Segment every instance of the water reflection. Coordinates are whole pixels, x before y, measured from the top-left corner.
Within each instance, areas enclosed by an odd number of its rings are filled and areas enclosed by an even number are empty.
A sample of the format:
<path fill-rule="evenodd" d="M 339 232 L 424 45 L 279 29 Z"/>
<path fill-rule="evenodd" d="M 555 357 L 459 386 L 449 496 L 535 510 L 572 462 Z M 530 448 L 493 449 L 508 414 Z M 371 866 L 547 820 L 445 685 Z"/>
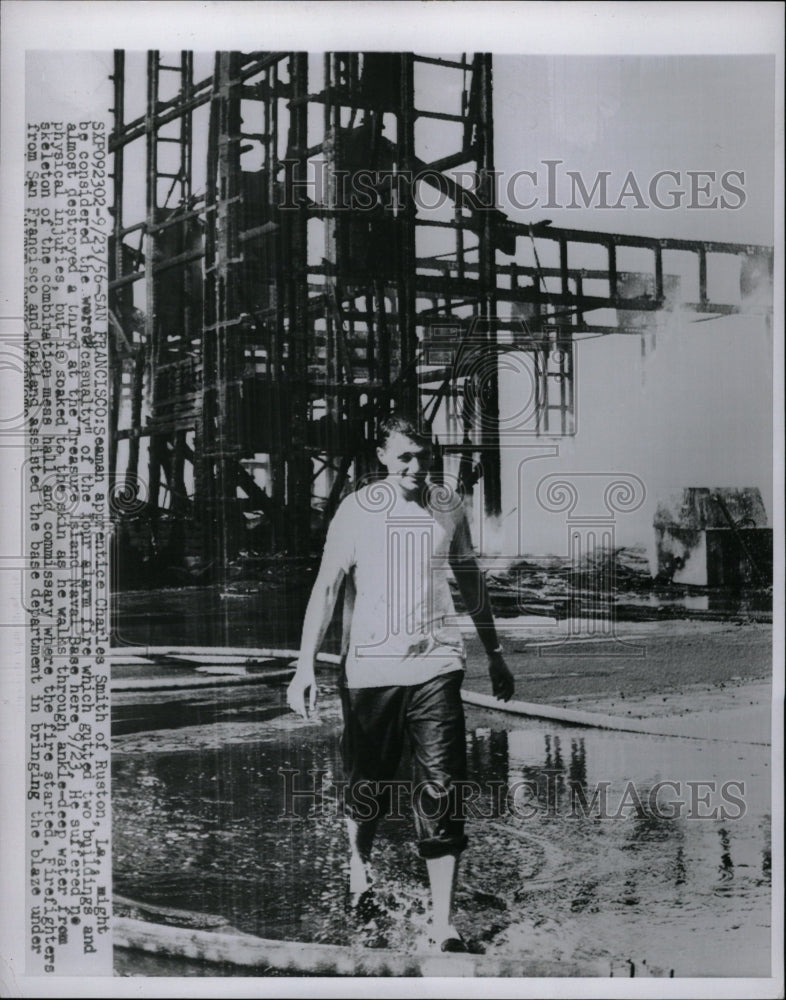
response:
<path fill-rule="evenodd" d="M 680 843 L 677 846 L 672 872 L 675 886 L 680 886 L 684 885 L 687 879 L 687 870 L 685 858 L 685 852 L 684 845 Z"/>
<path fill-rule="evenodd" d="M 256 683 L 252 689 L 244 686 L 212 689 L 185 699 L 178 692 L 161 691 L 141 705 L 137 701 L 115 702 L 112 711 L 112 730 L 114 736 L 164 729 L 210 726 L 222 721 L 263 721 L 278 717 L 289 710 L 282 703 L 279 684 Z"/>
<path fill-rule="evenodd" d="M 632 869 L 627 872 L 621 896 L 622 903 L 626 906 L 637 906 L 640 902 L 640 898 L 637 887 L 637 873 L 636 869 Z"/>
<path fill-rule="evenodd" d="M 625 913 L 627 918 L 672 924 L 677 906 L 717 906 L 718 873 L 737 913 L 754 904 L 748 881 L 768 869 L 761 843 L 769 835 L 766 817 L 750 815 L 733 824 L 734 847 L 752 858 L 749 877 L 736 873 L 731 854 L 732 825 L 709 820 L 698 822 L 651 808 L 651 792 L 660 778 L 654 765 L 648 777 L 640 740 L 633 736 L 615 740 L 529 722 L 525 729 L 472 727 L 470 714 L 467 744 L 470 777 L 480 785 L 476 812 L 467 823 L 471 843 L 463 859 L 457 897 L 460 918 L 493 948 L 510 948 L 509 936 L 517 926 L 559 925 L 600 913 Z M 161 752 L 115 753 L 113 770 L 115 890 L 127 897 L 224 916 L 239 929 L 264 936 L 347 943 L 352 936 L 343 907 L 347 873 L 345 836 L 334 781 L 340 774 L 337 725 L 265 729 L 265 712 L 276 707 L 260 693 L 261 704 L 235 706 L 244 720 L 254 711 L 265 739 Z M 410 946 L 423 927 L 428 897 L 424 866 L 416 854 L 410 814 L 404 798 L 404 818 L 381 822 L 376 853 L 378 884 L 391 919 L 391 945 Z M 213 717 L 196 714 L 182 724 L 200 733 Z M 286 785 L 300 793 L 287 814 Z M 635 783 L 623 779 L 629 768 L 638 775 Z M 505 793 L 519 786 L 519 798 Z"/>
<path fill-rule="evenodd" d="M 586 754 L 585 742 L 583 739 L 571 739 L 570 763 L 568 774 L 570 785 L 581 785 L 586 791 L 587 779 Z"/>
<path fill-rule="evenodd" d="M 722 881 L 728 881 L 734 878 L 734 864 L 731 857 L 730 848 L 731 838 L 727 829 L 721 828 L 718 832 L 721 845 L 721 859 L 719 867 L 719 873 Z"/>

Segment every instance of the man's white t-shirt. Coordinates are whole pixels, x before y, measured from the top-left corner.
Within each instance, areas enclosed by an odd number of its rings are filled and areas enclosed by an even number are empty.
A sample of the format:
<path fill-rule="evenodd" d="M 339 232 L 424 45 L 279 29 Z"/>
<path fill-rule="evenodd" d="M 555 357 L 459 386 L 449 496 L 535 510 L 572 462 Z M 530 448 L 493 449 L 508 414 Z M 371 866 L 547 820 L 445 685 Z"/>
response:
<path fill-rule="evenodd" d="M 464 669 L 465 651 L 448 582 L 449 560 L 473 556 L 468 523 L 459 497 L 445 486 L 431 486 L 425 506 L 406 498 L 389 483 L 383 480 L 363 487 L 343 500 L 330 524 L 323 557 L 323 568 L 332 575 L 346 575 L 343 645 L 347 685 L 352 688 L 421 684 L 436 676 Z"/>

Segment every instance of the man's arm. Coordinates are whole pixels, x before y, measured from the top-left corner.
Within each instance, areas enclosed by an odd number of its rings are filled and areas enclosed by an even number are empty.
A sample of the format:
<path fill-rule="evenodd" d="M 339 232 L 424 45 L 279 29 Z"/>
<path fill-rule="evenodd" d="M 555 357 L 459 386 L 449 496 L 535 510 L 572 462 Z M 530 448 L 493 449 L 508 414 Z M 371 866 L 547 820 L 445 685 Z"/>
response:
<path fill-rule="evenodd" d="M 472 618 L 488 658 L 493 695 L 507 702 L 513 695 L 515 686 L 514 678 L 503 657 L 497 634 L 484 576 L 470 547 L 468 527 L 465 520 L 458 528 L 457 539 L 450 556 L 450 564 L 464 602 Z"/>
<path fill-rule="evenodd" d="M 316 703 L 317 689 L 315 678 L 315 659 L 331 620 L 340 588 L 347 571 L 347 558 L 344 551 L 346 539 L 342 535 L 337 516 L 329 531 L 320 568 L 310 596 L 305 615 L 296 672 L 287 690 L 287 704 L 306 719 L 305 693 L 310 689 L 309 710 L 313 712 Z"/>
<path fill-rule="evenodd" d="M 343 578 L 343 571 L 327 571 L 323 562 L 313 588 L 306 610 L 296 671 L 287 691 L 287 704 L 306 719 L 305 692 L 310 689 L 309 710 L 313 712 L 316 702 L 317 690 L 314 667 L 316 656 L 331 620 L 341 582 Z"/>

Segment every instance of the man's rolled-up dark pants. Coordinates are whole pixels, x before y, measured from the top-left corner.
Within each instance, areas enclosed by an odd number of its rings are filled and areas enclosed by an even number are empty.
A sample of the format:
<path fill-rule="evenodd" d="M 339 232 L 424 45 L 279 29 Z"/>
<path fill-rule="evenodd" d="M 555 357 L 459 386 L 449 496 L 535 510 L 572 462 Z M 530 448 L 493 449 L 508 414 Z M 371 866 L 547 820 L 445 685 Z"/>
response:
<path fill-rule="evenodd" d="M 358 845 L 370 848 L 377 822 L 385 814 L 389 796 L 378 786 L 395 778 L 407 736 L 412 750 L 412 802 L 420 855 L 427 859 L 458 853 L 467 846 L 456 783 L 467 780 L 464 710 L 460 695 L 463 671 L 454 671 L 433 678 L 419 685 L 364 688 L 340 687 L 345 726 L 341 744 L 346 783 L 345 810 L 359 825 Z"/>

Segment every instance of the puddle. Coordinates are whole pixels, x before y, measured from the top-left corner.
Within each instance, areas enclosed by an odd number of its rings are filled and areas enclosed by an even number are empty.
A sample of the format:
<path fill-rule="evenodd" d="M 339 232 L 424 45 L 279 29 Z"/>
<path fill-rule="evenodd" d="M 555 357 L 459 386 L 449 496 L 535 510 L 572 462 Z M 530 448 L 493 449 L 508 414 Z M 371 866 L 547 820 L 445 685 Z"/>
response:
<path fill-rule="evenodd" d="M 457 923 L 466 933 L 484 941 L 488 954 L 607 964 L 619 976 L 632 960 L 640 974 L 769 976 L 770 861 L 768 752 L 765 748 L 599 732 L 468 709 L 467 732 L 470 777 L 480 784 L 457 888 Z M 357 936 L 343 908 L 347 876 L 345 835 L 332 779 L 339 776 L 339 708 L 331 680 L 324 680 L 321 721 L 305 724 L 285 709 L 280 685 L 183 695 L 176 722 L 160 694 L 114 708 L 113 847 L 116 892 L 134 900 L 224 916 L 237 929 L 266 937 L 348 944 Z M 415 948 L 424 930 L 428 897 L 425 866 L 416 853 L 409 810 L 380 824 L 375 861 L 382 912 L 375 928 L 392 948 Z M 322 772 L 318 796 L 302 796 L 286 819 L 284 769 L 292 772 L 295 789 L 313 790 L 313 772 Z M 688 818 L 674 803 L 693 797 L 698 812 L 724 808 L 712 818 Z M 675 781 L 679 786 L 661 786 L 658 812 L 647 804 L 658 782 Z M 692 792 L 688 782 L 715 782 L 714 792 L 701 785 Z M 507 800 L 499 788 L 516 791 Z"/>

